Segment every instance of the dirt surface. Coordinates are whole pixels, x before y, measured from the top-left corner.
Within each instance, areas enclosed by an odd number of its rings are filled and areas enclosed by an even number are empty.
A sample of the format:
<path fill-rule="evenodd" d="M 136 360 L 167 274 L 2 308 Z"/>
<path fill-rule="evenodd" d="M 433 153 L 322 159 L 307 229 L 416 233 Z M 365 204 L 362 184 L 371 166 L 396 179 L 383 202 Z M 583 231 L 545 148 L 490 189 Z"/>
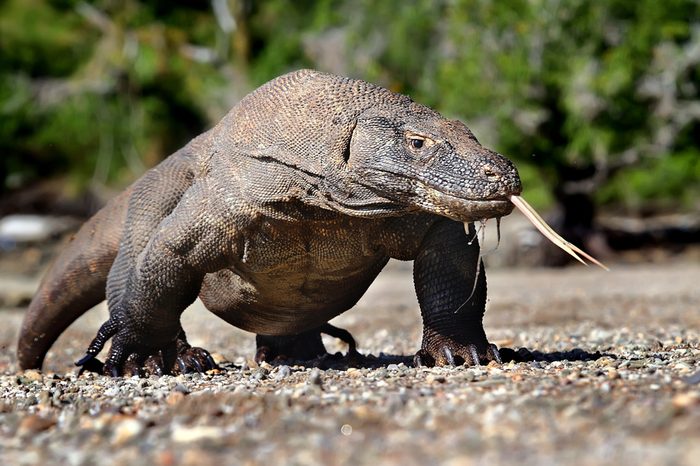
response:
<path fill-rule="evenodd" d="M 414 369 L 403 355 L 411 355 L 420 343 L 420 318 L 412 287 L 410 264 L 391 264 L 355 309 L 333 321 L 354 333 L 361 352 L 381 355 L 379 367 L 324 370 L 316 368 L 256 366 L 250 359 L 255 348 L 252 335 L 234 329 L 194 304 L 182 319 L 192 343 L 209 348 L 223 364 L 221 371 L 198 375 L 144 379 L 113 379 L 89 374 L 77 378 L 71 363 L 78 359 L 106 315 L 104 308 L 93 310 L 65 333 L 48 357 L 44 372 L 17 373 L 13 348 L 23 312 L 15 309 L 0 310 L 0 464 L 122 464 L 191 465 L 200 464 L 513 464 L 698 464 L 700 445 L 700 265 L 682 262 L 663 265 L 615 265 L 610 273 L 576 266 L 560 270 L 494 270 L 489 273 L 490 302 L 485 324 L 489 337 L 500 346 L 537 350 L 538 361 L 473 368 Z M 343 345 L 330 338 L 325 342 L 331 351 L 345 351 Z M 0 288 L 19 284 L 0 280 Z"/>

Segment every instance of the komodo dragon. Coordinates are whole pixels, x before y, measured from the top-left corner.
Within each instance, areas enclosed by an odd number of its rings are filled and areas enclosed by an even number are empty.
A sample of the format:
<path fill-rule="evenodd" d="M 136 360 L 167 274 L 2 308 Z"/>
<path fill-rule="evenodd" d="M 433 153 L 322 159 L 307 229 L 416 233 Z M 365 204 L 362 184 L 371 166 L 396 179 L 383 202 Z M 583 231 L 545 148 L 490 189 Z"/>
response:
<path fill-rule="evenodd" d="M 423 321 L 422 344 L 414 359 L 418 365 L 477 364 L 500 359 L 498 349 L 487 340 L 482 323 L 486 299 L 486 280 L 472 223 L 468 235 L 462 223 L 508 215 L 513 207 L 508 197 L 522 190 L 517 170 L 508 159 L 482 146 L 463 123 L 448 119 L 409 98 L 369 83 L 309 70 L 301 70 L 278 77 L 249 94 L 212 129 L 199 136 L 144 175 L 86 223 L 49 270 L 30 306 L 19 337 L 18 356 L 20 368 L 40 368 L 46 353 L 60 333 L 79 316 L 106 297 L 110 314 L 78 365 L 90 364 L 111 337 L 111 347 L 102 369 L 106 375 L 147 374 L 205 370 L 214 366 L 208 351 L 188 345 L 179 317 L 198 295 L 209 310 L 232 325 L 259 334 L 258 344 L 275 343 L 270 355 L 298 351 L 300 337 L 317 350 L 326 321 L 353 307 L 390 258 L 414 261 L 414 282 Z"/>

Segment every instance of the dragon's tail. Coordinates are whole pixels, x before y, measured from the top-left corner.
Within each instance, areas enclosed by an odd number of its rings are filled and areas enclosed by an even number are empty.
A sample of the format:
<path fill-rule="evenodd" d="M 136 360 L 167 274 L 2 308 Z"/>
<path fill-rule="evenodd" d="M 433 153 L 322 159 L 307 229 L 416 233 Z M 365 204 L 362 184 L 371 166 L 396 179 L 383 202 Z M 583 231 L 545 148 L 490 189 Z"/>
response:
<path fill-rule="evenodd" d="M 61 333 L 73 322 L 91 308 L 104 300 L 107 276 L 118 251 L 124 225 L 131 188 L 127 189 L 86 222 L 50 267 L 31 302 L 23 322 L 19 337 L 17 352 L 20 369 L 41 368 L 46 353 Z"/>

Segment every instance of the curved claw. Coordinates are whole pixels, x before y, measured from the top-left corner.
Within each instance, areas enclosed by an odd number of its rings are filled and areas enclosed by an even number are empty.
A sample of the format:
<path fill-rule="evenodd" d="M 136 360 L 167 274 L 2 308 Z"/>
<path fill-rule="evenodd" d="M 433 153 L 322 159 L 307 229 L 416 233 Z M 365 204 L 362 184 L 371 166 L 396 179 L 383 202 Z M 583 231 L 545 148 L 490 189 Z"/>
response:
<path fill-rule="evenodd" d="M 442 348 L 442 351 L 446 361 L 449 366 L 455 366 L 455 359 L 453 354 L 450 348 L 446 346 Z"/>
<path fill-rule="evenodd" d="M 197 348 L 195 347 L 190 350 L 193 354 L 193 358 L 195 362 L 195 365 L 198 371 L 202 373 L 214 369 L 218 369 L 218 366 L 214 360 L 209 352 L 202 348 Z"/>
<path fill-rule="evenodd" d="M 471 365 L 476 366 L 480 366 L 480 361 L 477 349 L 475 345 L 469 345 L 468 348 L 468 352 L 471 359 Z"/>
<path fill-rule="evenodd" d="M 118 326 L 110 319 L 102 325 L 85 354 L 76 364 L 83 367 L 80 372 L 84 370 L 95 370 L 98 366 L 100 372 L 106 375 L 114 377 L 136 375 L 141 377 L 155 375 L 161 375 L 173 372 L 185 373 L 196 372 L 201 373 L 218 367 L 209 353 L 205 349 L 189 346 L 184 333 L 181 329 L 175 339 L 166 344 L 152 346 L 136 341 L 131 333 L 119 331 Z M 95 359 L 106 343 L 111 337 L 112 343 L 108 357 L 104 364 Z"/>
<path fill-rule="evenodd" d="M 205 357 L 207 364 L 207 370 L 217 369 L 219 367 L 218 366 L 211 355 L 207 351 Z"/>
<path fill-rule="evenodd" d="M 416 353 L 414 356 L 413 361 L 414 367 L 420 368 L 418 367 L 424 367 L 424 365 L 421 357 L 420 354 Z"/>
<path fill-rule="evenodd" d="M 191 361 L 194 366 L 194 367 L 198 373 L 203 373 L 204 371 L 204 369 L 200 362 L 195 358 L 191 358 Z"/>
<path fill-rule="evenodd" d="M 74 363 L 77 366 L 84 366 L 89 362 L 95 359 L 96 355 L 94 354 L 86 353 L 83 357 Z"/>
<path fill-rule="evenodd" d="M 450 338 L 438 335 L 424 341 L 422 347 L 414 356 L 414 364 L 416 367 L 425 366 L 431 367 L 436 365 L 447 366 L 454 366 L 464 364 L 470 366 L 476 366 L 493 361 L 501 365 L 502 358 L 496 345 L 485 342 L 484 344 L 466 343 L 461 343 Z"/>
<path fill-rule="evenodd" d="M 104 363 L 98 359 L 94 356 L 90 355 L 87 355 L 77 362 L 76 361 L 76 365 L 81 367 L 80 368 L 77 375 L 81 375 L 85 372 L 91 372 L 99 374 L 104 374 Z"/>
<path fill-rule="evenodd" d="M 497 346 L 494 344 L 489 344 L 489 347 L 488 347 L 486 356 L 488 360 L 493 361 L 494 361 L 499 364 L 502 364 L 502 359 L 499 351 Z"/>
<path fill-rule="evenodd" d="M 421 348 L 414 356 L 413 362 L 415 367 L 431 367 L 435 366 L 435 359 L 426 351 Z"/>
<path fill-rule="evenodd" d="M 177 356 L 176 361 L 181 374 L 185 374 L 189 371 L 187 371 L 187 367 L 184 360 L 182 356 Z"/>
<path fill-rule="evenodd" d="M 254 355 L 254 360 L 257 364 L 261 364 L 263 362 L 267 361 L 270 353 L 271 351 L 269 347 L 267 346 L 260 346 L 257 350 L 255 356 Z"/>
<path fill-rule="evenodd" d="M 176 371 L 182 374 L 191 373 L 203 373 L 211 369 L 217 369 L 218 367 L 209 353 L 209 352 L 201 348 L 189 346 L 181 347 L 176 359 Z"/>
<path fill-rule="evenodd" d="M 88 347 L 84 356 L 76 362 L 76 366 L 83 366 L 95 358 L 102 350 L 107 341 L 115 335 L 118 329 L 117 325 L 110 319 L 103 323 L 97 333 L 97 334 Z"/>

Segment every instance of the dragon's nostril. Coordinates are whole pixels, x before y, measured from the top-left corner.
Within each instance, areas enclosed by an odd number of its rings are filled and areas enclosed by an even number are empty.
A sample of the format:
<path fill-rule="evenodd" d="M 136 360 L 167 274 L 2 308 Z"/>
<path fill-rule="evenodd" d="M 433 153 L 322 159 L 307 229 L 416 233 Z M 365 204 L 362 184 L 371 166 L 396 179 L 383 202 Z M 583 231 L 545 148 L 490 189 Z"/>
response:
<path fill-rule="evenodd" d="M 494 169 L 490 166 L 484 166 L 482 170 L 484 175 L 488 178 L 491 179 L 496 180 L 500 178 L 500 175 L 498 171 Z"/>

